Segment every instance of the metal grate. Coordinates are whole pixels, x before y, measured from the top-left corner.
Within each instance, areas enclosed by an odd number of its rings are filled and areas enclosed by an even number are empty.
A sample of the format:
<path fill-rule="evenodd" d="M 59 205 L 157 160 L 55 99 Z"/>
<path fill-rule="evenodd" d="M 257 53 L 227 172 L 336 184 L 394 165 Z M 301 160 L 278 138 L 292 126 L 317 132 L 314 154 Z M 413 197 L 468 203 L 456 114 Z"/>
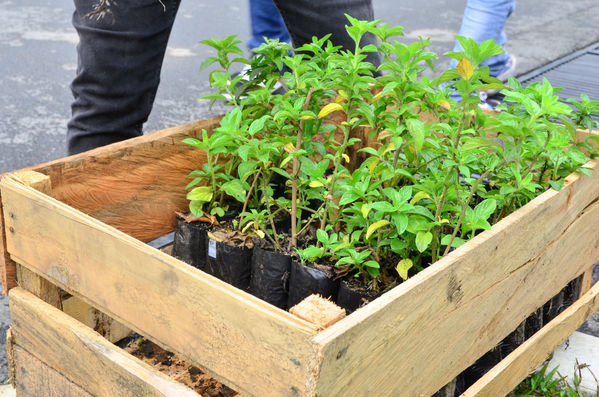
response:
<path fill-rule="evenodd" d="M 527 85 L 536 82 L 540 82 L 546 77 L 553 87 L 561 87 L 564 89 L 556 94 L 563 99 L 580 99 L 581 94 L 587 94 L 590 100 L 599 101 L 599 42 L 553 62 L 519 77 L 523 85 Z M 594 114 L 593 118 L 599 122 L 599 114 Z"/>

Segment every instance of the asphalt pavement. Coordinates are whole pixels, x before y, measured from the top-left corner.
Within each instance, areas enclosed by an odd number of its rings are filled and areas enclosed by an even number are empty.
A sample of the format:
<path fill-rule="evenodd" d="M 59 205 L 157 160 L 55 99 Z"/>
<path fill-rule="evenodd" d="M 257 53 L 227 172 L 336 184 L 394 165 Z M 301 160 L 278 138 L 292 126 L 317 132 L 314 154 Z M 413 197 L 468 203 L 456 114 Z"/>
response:
<path fill-rule="evenodd" d="M 71 24 L 73 0 L 0 0 L 0 173 L 18 169 L 65 156 L 65 134 L 72 98 L 69 85 L 75 74 L 77 35 Z M 162 72 L 162 80 L 151 116 L 145 126 L 145 131 L 152 131 L 201 119 L 222 113 L 223 107 L 210 108 L 209 103 L 197 100 L 201 95 L 208 92 L 207 73 L 198 71 L 202 60 L 213 53 L 199 41 L 212 37 L 223 38 L 234 33 L 245 42 L 249 37 L 247 1 L 187 1 L 182 2 L 169 44 Z M 507 49 L 518 58 L 516 74 L 521 75 L 599 41 L 599 2 L 592 0 L 565 1 L 561 0 L 518 0 L 516 10 L 506 23 Z M 375 17 L 389 24 L 405 26 L 405 42 L 417 40 L 419 36 L 431 38 L 431 50 L 441 54 L 451 50 L 460 24 L 465 0 L 435 0 L 418 2 L 405 0 L 374 0 Z M 0 341 L 4 342 L 3 335 L 9 323 L 7 303 L 4 299 L 0 304 Z M 0 354 L 0 382 L 6 379 L 5 356 Z M 439 74 L 450 60 L 442 57 L 434 63 Z"/>

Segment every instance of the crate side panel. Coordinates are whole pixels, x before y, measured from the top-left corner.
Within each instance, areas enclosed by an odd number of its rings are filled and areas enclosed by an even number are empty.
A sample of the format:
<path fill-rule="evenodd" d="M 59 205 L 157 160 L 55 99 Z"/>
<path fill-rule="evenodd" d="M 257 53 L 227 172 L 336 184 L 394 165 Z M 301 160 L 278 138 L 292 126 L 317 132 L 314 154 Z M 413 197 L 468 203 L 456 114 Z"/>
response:
<path fill-rule="evenodd" d="M 185 186 L 192 180 L 187 176 L 191 170 L 199 169 L 205 161 L 205 153 L 181 142 L 186 137 L 198 137 L 203 129 L 211 131 L 217 126 L 220 118 L 213 118 L 198 122 L 171 128 L 96 149 L 80 154 L 35 167 L 35 171 L 48 175 L 52 181 L 53 197 L 142 241 L 146 242 L 172 231 L 175 211 L 188 211 Z"/>
<path fill-rule="evenodd" d="M 4 225 L 4 216 L 1 193 L 0 195 L 0 275 L 3 288 L 3 292 L 6 296 L 9 290 L 17 285 L 16 268 L 16 263 L 12 260 L 11 260 L 6 247 L 6 231 Z"/>
<path fill-rule="evenodd" d="M 191 397 L 198 397 L 197 393 L 185 386 L 176 382 L 110 343 L 95 332 L 57 309 L 47 304 L 28 292 L 20 288 L 16 288 L 10 291 L 10 305 L 12 320 L 12 331 L 15 344 L 26 350 L 47 365 L 95 396 L 166 396 L 173 395 Z M 19 367 L 19 358 L 15 356 L 15 366 Z M 17 381 L 21 382 L 17 369 Z"/>
<path fill-rule="evenodd" d="M 316 332 L 315 327 L 293 316 L 138 241 L 32 189 L 7 180 L 2 180 L 2 194 L 6 195 L 8 208 L 15 216 L 10 220 L 13 231 L 8 239 L 9 251 L 18 261 L 44 275 L 64 289 L 87 299 L 89 303 L 131 328 L 184 357 L 222 382 L 247 395 L 294 395 L 303 391 L 307 376 L 312 372 L 309 364 L 313 351 L 310 339 Z"/>
<path fill-rule="evenodd" d="M 14 356 L 17 364 L 15 368 L 16 373 L 15 386 L 17 396 L 22 397 L 94 397 L 76 384 L 72 382 L 55 370 L 51 368 L 31 354 L 19 346 L 15 346 L 14 351 Z"/>
<path fill-rule="evenodd" d="M 481 396 L 492 396 L 507 395 L 525 378 L 537 368 L 554 350 L 586 321 L 590 315 L 599 309 L 599 282 L 568 308 L 545 326 L 493 368 L 463 394 L 462 397 Z"/>
<path fill-rule="evenodd" d="M 316 389 L 319 395 L 331 395 L 350 390 L 358 395 L 368 393 L 377 388 L 381 395 L 422 395 L 432 394 L 501 340 L 532 312 L 554 295 L 566 284 L 589 267 L 599 255 L 599 214 L 597 199 L 599 195 L 598 172 L 595 167 L 593 178 L 570 177 L 566 186 L 559 192 L 549 191 L 432 266 L 339 323 L 320 333 L 313 340 L 322 347 L 324 358 Z M 425 373 L 428 383 L 413 381 L 422 378 Z"/>

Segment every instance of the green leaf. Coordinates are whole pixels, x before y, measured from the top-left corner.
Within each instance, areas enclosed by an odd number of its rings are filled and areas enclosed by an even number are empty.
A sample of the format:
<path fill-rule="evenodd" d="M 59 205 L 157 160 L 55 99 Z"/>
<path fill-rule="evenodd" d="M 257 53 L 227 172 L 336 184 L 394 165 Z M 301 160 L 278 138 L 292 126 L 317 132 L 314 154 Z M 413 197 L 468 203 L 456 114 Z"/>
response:
<path fill-rule="evenodd" d="M 417 251 L 423 252 L 426 250 L 432 241 L 433 236 L 431 232 L 425 231 L 419 231 L 416 235 L 416 240 L 415 240 Z"/>
<path fill-rule="evenodd" d="M 406 122 L 409 131 L 412 137 L 414 144 L 414 148 L 418 154 L 421 150 L 424 144 L 425 130 L 424 123 L 418 119 L 414 118 L 409 118 Z"/>
<path fill-rule="evenodd" d="M 238 169 L 238 174 L 241 179 L 244 180 L 256 169 L 256 163 L 252 161 L 246 161 L 248 162 L 243 162 L 239 164 Z"/>
<path fill-rule="evenodd" d="M 189 208 L 191 213 L 198 217 L 203 216 L 203 205 L 206 203 L 203 201 L 192 200 L 191 202 L 190 200 Z"/>
<path fill-rule="evenodd" d="M 452 248 L 456 248 L 464 244 L 465 242 L 464 240 L 456 236 L 452 242 L 451 246 Z M 441 240 L 441 244 L 444 245 L 448 245 L 451 238 L 451 235 L 447 234 L 446 233 Z"/>
<path fill-rule="evenodd" d="M 395 269 L 399 275 L 404 281 L 407 280 L 408 276 L 408 271 L 413 267 L 413 263 L 411 259 L 404 259 L 400 261 L 399 262 Z"/>
<path fill-rule="evenodd" d="M 342 196 L 340 200 L 339 205 L 347 205 L 360 198 L 358 194 L 353 191 L 346 191 Z"/>
<path fill-rule="evenodd" d="M 252 136 L 257 133 L 261 131 L 264 127 L 265 123 L 270 117 L 269 115 L 265 115 L 258 119 L 253 121 L 250 126 L 248 130 L 248 131 Z"/>
<path fill-rule="evenodd" d="M 212 188 L 208 186 L 201 186 L 195 188 L 189 192 L 186 196 L 188 200 L 206 202 L 212 200 L 213 195 Z"/>
<path fill-rule="evenodd" d="M 305 260 L 311 261 L 321 257 L 322 256 L 324 252 L 322 249 L 315 246 L 310 246 L 306 248 L 307 249 L 297 251 L 299 256 L 301 257 Z"/>
<path fill-rule="evenodd" d="M 565 180 L 566 179 L 562 178 L 556 181 L 554 180 L 550 180 L 549 183 L 552 188 L 557 191 L 559 191 L 563 188 Z"/>
<path fill-rule="evenodd" d="M 221 185 L 221 189 L 227 194 L 240 202 L 244 202 L 246 198 L 246 192 L 239 180 L 235 179 L 225 183 Z"/>
<path fill-rule="evenodd" d="M 392 219 L 395 226 L 399 235 L 403 234 L 407 228 L 408 227 L 409 219 L 408 215 L 407 215 L 403 213 L 397 213 L 392 215 Z"/>
<path fill-rule="evenodd" d="M 376 222 L 375 222 L 369 226 L 367 230 L 365 239 L 368 240 L 373 233 L 380 228 L 391 223 L 387 220 L 383 219 Z"/>
<path fill-rule="evenodd" d="M 387 202 L 375 202 L 371 204 L 370 203 L 369 207 L 376 210 L 381 212 L 388 213 L 394 212 L 397 210 L 394 206 Z"/>

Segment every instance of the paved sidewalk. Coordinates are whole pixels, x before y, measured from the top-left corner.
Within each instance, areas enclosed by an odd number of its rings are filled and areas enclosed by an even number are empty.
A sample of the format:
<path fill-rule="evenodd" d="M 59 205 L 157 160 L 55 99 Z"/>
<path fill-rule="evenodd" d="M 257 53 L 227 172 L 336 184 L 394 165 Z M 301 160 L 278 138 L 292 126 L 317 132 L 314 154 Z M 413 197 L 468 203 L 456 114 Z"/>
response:
<path fill-rule="evenodd" d="M 5 384 L 7 385 L 0 385 L 0 397 L 14 397 L 16 396 L 16 392 L 14 388 L 9 384 Z"/>

